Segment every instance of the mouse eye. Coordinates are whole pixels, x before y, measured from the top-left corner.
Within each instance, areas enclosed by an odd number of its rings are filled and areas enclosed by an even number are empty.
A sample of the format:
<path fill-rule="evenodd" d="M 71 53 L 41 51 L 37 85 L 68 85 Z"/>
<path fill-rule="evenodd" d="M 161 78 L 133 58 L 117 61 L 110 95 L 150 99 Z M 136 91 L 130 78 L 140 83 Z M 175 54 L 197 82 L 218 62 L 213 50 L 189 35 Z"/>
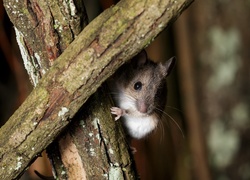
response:
<path fill-rule="evenodd" d="M 141 90 L 142 86 L 142 83 L 139 81 L 134 84 L 134 89 L 137 90 Z"/>

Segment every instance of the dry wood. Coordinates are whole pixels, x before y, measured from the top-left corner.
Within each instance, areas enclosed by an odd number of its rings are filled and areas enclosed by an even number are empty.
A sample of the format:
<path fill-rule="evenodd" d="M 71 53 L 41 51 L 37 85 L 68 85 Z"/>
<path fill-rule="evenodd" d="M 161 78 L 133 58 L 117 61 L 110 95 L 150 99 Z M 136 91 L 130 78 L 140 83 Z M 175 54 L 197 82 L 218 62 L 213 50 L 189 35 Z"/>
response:
<path fill-rule="evenodd" d="M 0 130 L 0 175 L 2 179 L 13 179 L 17 177 L 41 151 L 47 147 L 66 126 L 82 105 L 113 72 L 126 61 L 143 48 L 172 21 L 177 18 L 180 14 L 193 0 L 167 1 L 147 1 L 135 0 L 133 1 L 122 1 L 115 6 L 107 10 L 89 24 L 77 38 L 64 52 L 57 60 L 44 76 L 36 87 L 21 106 Z M 9 1 L 5 1 L 5 7 L 7 7 Z"/>

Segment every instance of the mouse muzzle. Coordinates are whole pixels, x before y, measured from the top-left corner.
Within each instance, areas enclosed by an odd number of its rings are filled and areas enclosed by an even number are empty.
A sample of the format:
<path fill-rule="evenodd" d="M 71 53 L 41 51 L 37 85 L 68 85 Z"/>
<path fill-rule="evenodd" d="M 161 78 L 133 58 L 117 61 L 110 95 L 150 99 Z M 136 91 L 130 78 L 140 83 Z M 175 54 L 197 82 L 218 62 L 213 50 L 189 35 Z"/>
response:
<path fill-rule="evenodd" d="M 145 102 L 147 101 L 142 100 L 138 100 L 136 104 L 137 108 L 137 110 L 141 113 L 145 114 L 149 114 L 153 111 L 152 110 L 151 106 L 147 103 Z"/>

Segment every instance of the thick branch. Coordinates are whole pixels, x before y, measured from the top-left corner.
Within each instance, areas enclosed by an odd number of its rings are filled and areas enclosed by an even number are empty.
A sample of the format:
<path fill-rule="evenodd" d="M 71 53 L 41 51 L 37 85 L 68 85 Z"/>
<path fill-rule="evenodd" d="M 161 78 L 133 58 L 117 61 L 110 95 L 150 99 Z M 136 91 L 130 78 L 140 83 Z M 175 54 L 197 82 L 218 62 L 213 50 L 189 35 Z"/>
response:
<path fill-rule="evenodd" d="M 17 1 L 5 0 L 4 3 L 6 10 L 15 27 L 17 39 L 24 63 L 26 69 L 30 77 L 32 83 L 36 86 L 36 85 L 40 79 L 46 72 L 53 63 L 55 59 L 59 56 L 81 31 L 83 26 L 87 24 L 86 15 L 83 3 L 83 0 L 76 1 L 77 4 L 71 3 L 66 0 L 58 1 L 43 1 L 31 0 L 23 2 L 24 1 Z"/>
<path fill-rule="evenodd" d="M 57 178 L 62 179 L 136 179 L 134 164 L 132 163 L 132 159 L 129 155 L 128 146 L 125 142 L 125 138 L 120 122 L 115 123 L 110 113 L 110 99 L 107 95 L 105 88 L 102 87 L 92 96 L 89 99 L 84 105 L 84 111 L 78 112 L 74 119 L 74 122 L 67 126 L 67 133 L 61 136 L 59 142 L 59 151 L 62 152 L 52 159 L 57 161 L 61 158 L 62 163 L 56 163 L 57 174 Z M 49 149 L 53 151 L 55 147 L 55 143 L 52 143 Z M 61 173 L 62 171 L 66 173 Z"/>
<path fill-rule="evenodd" d="M 0 130 L 0 137 L 5 137 L 0 139 L 0 176 L 4 179 L 12 179 L 27 166 L 32 159 L 50 144 L 68 123 L 82 105 L 113 72 L 127 60 L 143 48 L 173 20 L 177 18 L 180 14 L 193 0 L 168 1 L 164 0 L 158 1 L 154 0 L 150 1 L 132 0 L 127 1 L 122 1 L 115 6 L 107 10 L 86 27 L 78 37 L 63 53 L 45 75 L 23 104 Z"/>

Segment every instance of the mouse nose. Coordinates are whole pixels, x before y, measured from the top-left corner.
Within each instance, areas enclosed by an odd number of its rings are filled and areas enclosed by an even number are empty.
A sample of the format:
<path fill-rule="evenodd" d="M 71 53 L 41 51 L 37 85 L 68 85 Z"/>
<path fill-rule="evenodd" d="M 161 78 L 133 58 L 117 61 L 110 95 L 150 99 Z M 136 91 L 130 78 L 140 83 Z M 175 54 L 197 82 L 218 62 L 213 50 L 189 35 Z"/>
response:
<path fill-rule="evenodd" d="M 145 101 L 142 100 L 138 100 L 137 103 L 137 107 L 139 112 L 143 113 L 147 113 L 148 110 L 148 106 Z"/>

